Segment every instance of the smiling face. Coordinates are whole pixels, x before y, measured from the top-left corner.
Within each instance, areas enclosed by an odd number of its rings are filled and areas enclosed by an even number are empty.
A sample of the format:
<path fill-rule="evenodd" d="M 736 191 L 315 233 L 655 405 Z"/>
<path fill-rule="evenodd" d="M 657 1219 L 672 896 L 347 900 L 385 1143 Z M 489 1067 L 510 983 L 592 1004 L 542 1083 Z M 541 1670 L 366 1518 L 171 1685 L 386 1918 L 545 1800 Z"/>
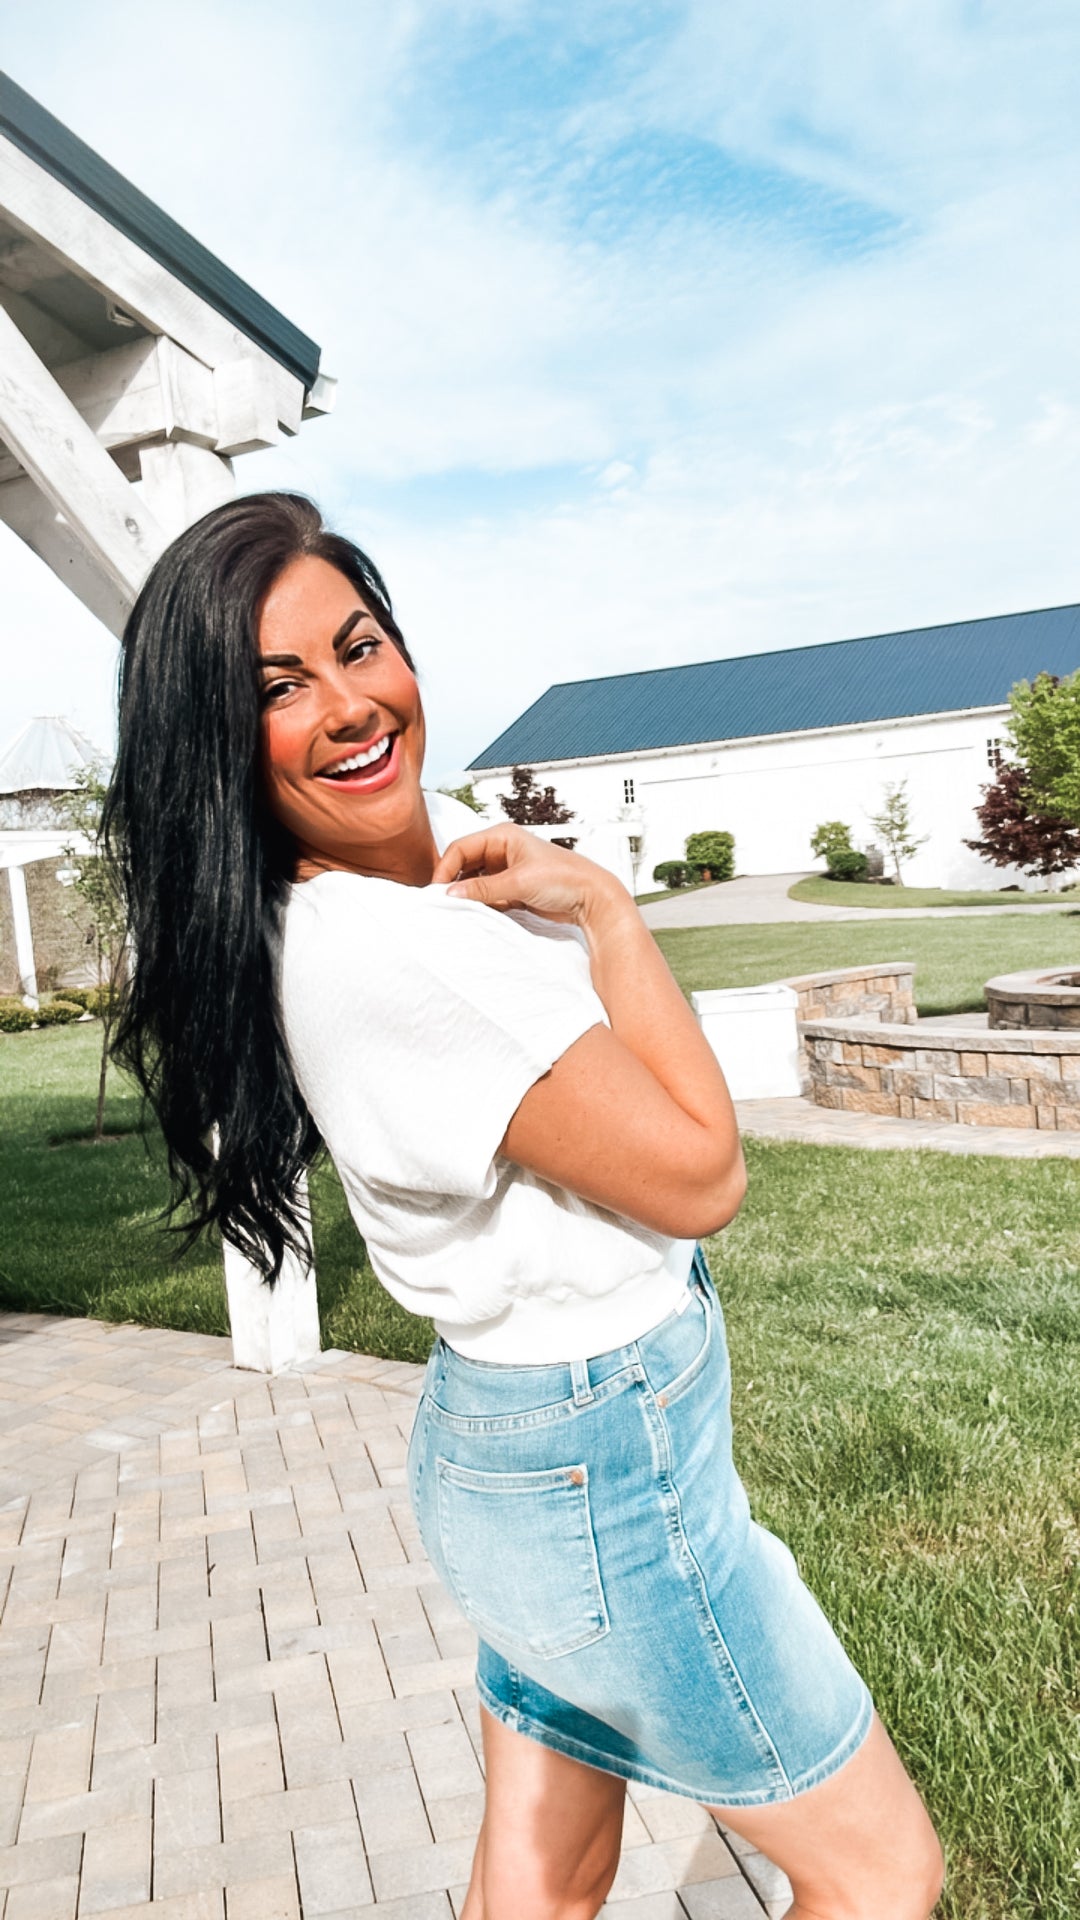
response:
<path fill-rule="evenodd" d="M 398 648 L 345 575 L 321 558 L 305 555 L 290 562 L 270 588 L 260 610 L 257 636 L 262 686 L 262 770 L 264 793 L 270 811 L 296 842 L 298 880 L 335 868 L 426 885 L 436 857 L 420 785 L 425 739 L 424 720 L 416 678 Z"/>

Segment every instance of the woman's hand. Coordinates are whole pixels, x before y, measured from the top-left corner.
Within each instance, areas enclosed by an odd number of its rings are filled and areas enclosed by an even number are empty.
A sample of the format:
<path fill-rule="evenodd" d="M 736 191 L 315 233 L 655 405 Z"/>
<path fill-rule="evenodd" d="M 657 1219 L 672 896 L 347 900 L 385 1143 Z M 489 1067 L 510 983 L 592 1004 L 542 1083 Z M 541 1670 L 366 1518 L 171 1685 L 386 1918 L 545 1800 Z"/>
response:
<path fill-rule="evenodd" d="M 449 883 L 449 895 L 477 901 L 499 910 L 524 908 L 552 920 L 575 923 L 588 930 L 598 921 L 633 908 L 632 899 L 613 874 L 572 851 L 551 845 L 522 828 L 508 823 L 467 835 L 451 843 L 435 867 L 432 883 Z"/>

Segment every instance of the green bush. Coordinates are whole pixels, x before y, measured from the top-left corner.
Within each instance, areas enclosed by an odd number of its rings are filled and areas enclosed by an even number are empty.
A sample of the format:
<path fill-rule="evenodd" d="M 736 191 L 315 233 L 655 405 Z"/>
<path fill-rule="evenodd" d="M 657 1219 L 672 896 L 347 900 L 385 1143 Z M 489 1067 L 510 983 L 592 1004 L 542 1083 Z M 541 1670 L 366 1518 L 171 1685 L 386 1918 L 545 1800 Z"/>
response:
<path fill-rule="evenodd" d="M 837 855 L 852 853 L 851 828 L 841 821 L 829 821 L 818 825 L 810 840 L 811 851 L 815 857 L 825 859 L 830 873 L 834 871 L 834 860 Z"/>
<path fill-rule="evenodd" d="M 653 870 L 653 880 L 662 887 L 676 889 L 691 883 L 696 877 L 689 865 L 683 861 L 665 861 L 658 864 Z"/>
<path fill-rule="evenodd" d="M 42 1004 L 35 1015 L 36 1023 L 42 1027 L 67 1024 L 82 1017 L 85 1008 L 61 998 Z"/>
<path fill-rule="evenodd" d="M 869 867 L 869 861 L 866 854 L 850 848 L 834 852 L 829 862 L 828 873 L 831 878 L 844 881 L 861 881 L 866 879 Z"/>
<path fill-rule="evenodd" d="M 703 871 L 708 870 L 713 881 L 725 881 L 734 877 L 734 836 L 730 833 L 719 829 L 691 834 L 686 841 L 686 860 L 700 877 Z"/>
<path fill-rule="evenodd" d="M 109 987 L 100 985 L 80 988 L 64 988 L 61 996 L 65 1002 L 71 1003 L 98 1018 L 104 1013 L 109 994 Z"/>
<path fill-rule="evenodd" d="M 2 998 L 0 1002 L 0 1032 L 11 1033 L 26 1031 L 35 1024 L 35 1014 L 15 998 Z"/>

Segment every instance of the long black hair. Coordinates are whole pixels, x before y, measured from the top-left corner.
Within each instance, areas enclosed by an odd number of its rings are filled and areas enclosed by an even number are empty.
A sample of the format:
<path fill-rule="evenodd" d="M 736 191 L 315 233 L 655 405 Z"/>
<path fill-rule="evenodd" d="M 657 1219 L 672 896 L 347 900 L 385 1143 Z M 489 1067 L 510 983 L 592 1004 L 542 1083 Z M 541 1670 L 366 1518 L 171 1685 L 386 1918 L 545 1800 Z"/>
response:
<path fill-rule="evenodd" d="M 273 952 L 279 914 L 292 872 L 293 845 L 263 807 L 260 788 L 256 624 L 263 599 L 284 568 L 301 554 L 323 558 L 348 579 L 412 667 L 384 582 L 370 559 L 355 544 L 327 529 L 315 504 L 296 494 L 247 495 L 212 511 L 184 532 L 155 564 L 132 610 L 123 637 L 118 754 L 105 808 L 104 838 L 126 894 L 134 958 L 112 1053 L 140 1083 L 156 1114 L 166 1142 L 172 1191 L 168 1210 L 188 1244 L 212 1223 L 273 1282 L 289 1249 L 310 1256 L 306 1214 L 296 1195 L 299 1177 L 321 1144 L 292 1072 L 277 1012 Z"/>

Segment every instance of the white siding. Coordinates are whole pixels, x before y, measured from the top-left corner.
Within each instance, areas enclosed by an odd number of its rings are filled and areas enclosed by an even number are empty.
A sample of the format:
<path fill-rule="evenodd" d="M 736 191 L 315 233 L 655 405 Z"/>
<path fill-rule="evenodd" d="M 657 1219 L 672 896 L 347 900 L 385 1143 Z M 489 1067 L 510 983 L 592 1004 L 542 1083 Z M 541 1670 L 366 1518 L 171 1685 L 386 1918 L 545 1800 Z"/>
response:
<path fill-rule="evenodd" d="M 851 826 L 854 845 L 865 847 L 874 839 L 868 816 L 881 808 L 884 785 L 905 780 L 915 831 L 928 839 L 903 871 L 908 884 L 956 887 L 1002 885 L 1022 876 L 986 865 L 962 843 L 979 832 L 974 813 L 982 785 L 993 778 L 986 742 L 1004 736 L 1005 707 L 965 714 L 933 716 L 876 725 L 574 762 L 535 763 L 537 774 L 578 817 L 562 831 L 579 835 L 608 822 L 621 822 L 622 832 L 642 837 L 637 890 L 648 891 L 657 862 L 682 857 L 689 832 L 723 828 L 735 834 L 737 872 L 748 874 L 787 873 L 813 868 L 809 839 L 819 822 L 839 818 Z M 498 814 L 497 795 L 509 791 L 508 773 L 476 776 L 476 795 Z M 634 806 L 626 808 L 624 781 L 634 782 Z"/>

